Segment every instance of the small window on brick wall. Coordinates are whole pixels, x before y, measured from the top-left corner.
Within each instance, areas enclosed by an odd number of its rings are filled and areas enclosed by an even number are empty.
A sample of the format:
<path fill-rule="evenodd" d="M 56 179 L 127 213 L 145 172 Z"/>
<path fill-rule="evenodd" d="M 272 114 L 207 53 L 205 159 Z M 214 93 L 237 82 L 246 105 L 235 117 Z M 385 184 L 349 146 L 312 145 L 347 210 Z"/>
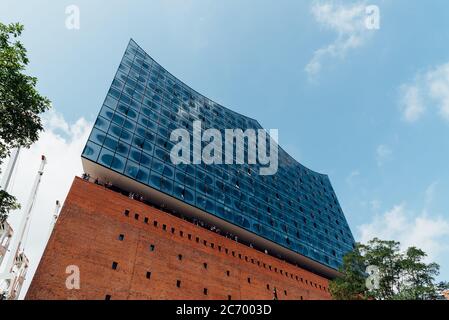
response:
<path fill-rule="evenodd" d="M 112 268 L 113 270 L 117 270 L 118 266 L 118 263 L 114 261 L 112 264 Z"/>
<path fill-rule="evenodd" d="M 128 217 L 129 217 L 129 212 L 130 214 L 129 210 L 125 210 L 124 213 L 125 216 Z"/>
<path fill-rule="evenodd" d="M 183 257 L 180 253 L 178 256 L 178 260 L 180 260 L 181 261 Z"/>
<path fill-rule="evenodd" d="M 111 300 L 111 295 L 106 295 L 105 298 L 105 300 Z"/>
<path fill-rule="evenodd" d="M 204 295 L 207 295 L 208 294 L 208 290 L 209 289 L 205 288 L 203 290 Z"/>
<path fill-rule="evenodd" d="M 230 271 L 228 271 L 230 270 L 226 271 L 227 276 L 229 277 L 230 275 Z"/>
<path fill-rule="evenodd" d="M 148 224 L 149 222 L 149 221 L 148 217 L 145 217 L 144 219 L 144 223 Z"/>
<path fill-rule="evenodd" d="M 149 248 L 150 251 L 154 251 L 155 249 L 155 245 L 151 244 Z"/>
<path fill-rule="evenodd" d="M 151 272 L 148 271 L 146 274 L 146 278 L 149 279 L 151 278 Z"/>
<path fill-rule="evenodd" d="M 162 228 L 165 232 L 167 228 L 167 227 L 164 223 Z"/>
<path fill-rule="evenodd" d="M 228 295 L 228 300 L 232 300 L 232 299 L 231 295 Z"/>
<path fill-rule="evenodd" d="M 207 263 L 203 263 L 204 270 L 205 269 L 207 269 L 208 265 Z"/>
<path fill-rule="evenodd" d="M 247 279 L 248 284 L 249 283 L 251 283 L 251 278 L 249 276 Z"/>
<path fill-rule="evenodd" d="M 136 213 L 134 216 L 135 220 L 139 220 L 139 214 Z"/>
<path fill-rule="evenodd" d="M 177 283 L 176 285 L 179 289 L 181 286 L 181 281 L 179 280 L 177 280 Z"/>
<path fill-rule="evenodd" d="M 157 227 L 158 225 L 158 223 L 155 219 L 153 223 L 154 227 Z"/>
<path fill-rule="evenodd" d="M 120 241 L 124 241 L 125 236 L 122 234 L 121 233 L 118 237 L 119 242 Z"/>

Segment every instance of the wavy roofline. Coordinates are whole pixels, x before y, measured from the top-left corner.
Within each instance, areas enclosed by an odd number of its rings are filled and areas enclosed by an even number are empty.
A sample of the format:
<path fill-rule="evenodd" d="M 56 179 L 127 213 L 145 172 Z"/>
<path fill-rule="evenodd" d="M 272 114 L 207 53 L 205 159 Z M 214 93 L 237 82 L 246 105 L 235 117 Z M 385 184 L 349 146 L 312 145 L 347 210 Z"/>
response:
<path fill-rule="evenodd" d="M 254 118 L 244 115 L 229 108 L 221 104 L 199 92 L 182 80 L 169 71 L 158 62 L 143 48 L 131 37 L 128 43 L 127 48 L 131 42 L 133 43 L 145 53 L 149 57 L 162 68 L 165 72 L 169 74 L 191 90 L 197 94 L 226 110 L 233 113 L 237 115 L 248 119 L 252 121 L 256 122 L 259 127 L 266 130 L 264 126 L 262 126 L 258 120 Z M 322 173 L 309 168 L 297 160 L 291 155 L 278 143 L 278 147 L 294 161 L 298 164 L 306 169 L 312 173 L 324 177 L 330 181 L 328 174 Z"/>

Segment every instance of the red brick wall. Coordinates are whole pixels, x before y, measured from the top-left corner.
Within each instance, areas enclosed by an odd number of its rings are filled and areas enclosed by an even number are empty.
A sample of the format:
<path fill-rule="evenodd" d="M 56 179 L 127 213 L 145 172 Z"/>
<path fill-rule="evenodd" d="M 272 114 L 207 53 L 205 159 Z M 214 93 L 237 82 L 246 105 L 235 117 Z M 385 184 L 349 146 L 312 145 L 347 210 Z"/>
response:
<path fill-rule="evenodd" d="M 328 290 L 328 280 L 195 225 L 100 186 L 75 178 L 58 221 L 25 299 L 105 299 L 106 294 L 115 299 L 229 299 L 273 299 L 273 291 L 276 287 L 278 299 L 331 299 Z M 65 285 L 67 275 L 66 267 L 70 265 L 77 265 L 80 270 L 80 290 L 68 290 Z M 114 261 L 118 263 L 117 271 L 111 268 Z M 124 241 L 117 240 L 120 234 L 124 235 Z M 150 280 L 146 278 L 147 272 L 151 272 Z M 129 209 L 129 218 L 123 213 Z M 181 281 L 180 288 L 177 287 L 177 280 Z M 203 293 L 207 287 L 207 296 Z M 145 224 L 145 217 L 150 221 Z M 154 244 L 154 251 L 149 250 Z M 140 218 L 135 219 L 136 212 Z M 177 258 L 181 253 L 182 259 Z"/>

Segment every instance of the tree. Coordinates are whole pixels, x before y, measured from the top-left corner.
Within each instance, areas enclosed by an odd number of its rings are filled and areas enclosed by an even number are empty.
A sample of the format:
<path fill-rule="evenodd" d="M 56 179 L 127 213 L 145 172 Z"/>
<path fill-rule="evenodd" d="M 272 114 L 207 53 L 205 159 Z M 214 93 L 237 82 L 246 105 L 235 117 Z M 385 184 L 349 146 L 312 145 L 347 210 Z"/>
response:
<path fill-rule="evenodd" d="M 20 37 L 24 29 L 23 25 L 16 23 L 7 25 L 0 23 L 0 165 L 9 154 L 11 149 L 21 147 L 27 148 L 38 139 L 39 133 L 44 129 L 39 115 L 49 109 L 50 105 L 50 101 L 45 97 L 40 95 L 36 88 L 37 78 L 24 74 L 25 69 L 29 62 L 26 49 L 17 38 Z M 0 191 L 0 222 L 6 219 L 7 214 L 10 210 L 17 209 L 19 206 L 14 197 L 5 191 Z"/>
<path fill-rule="evenodd" d="M 435 284 L 435 278 L 439 273 L 439 265 L 434 263 L 425 264 L 424 260 L 427 256 L 424 251 L 415 247 L 408 248 L 405 252 L 401 252 L 399 242 L 393 241 L 386 241 L 375 238 L 366 244 L 357 244 L 354 250 L 345 255 L 340 270 L 342 276 L 330 282 L 330 290 L 334 299 L 352 300 L 359 299 L 396 300 L 421 300 L 436 299 L 441 292 L 447 287 L 448 283 Z M 368 288 L 365 281 L 369 276 L 366 271 L 368 266 L 376 266 L 378 272 L 375 276 L 378 280 L 377 285 Z"/>
<path fill-rule="evenodd" d="M 366 277 L 365 270 L 366 268 L 364 259 L 360 251 L 360 246 L 358 243 L 355 249 L 343 257 L 343 265 L 341 270 L 343 276 L 334 280 L 335 281 L 330 282 L 329 289 L 334 299 L 339 300 L 355 300 L 364 299 L 366 296 L 365 292 L 366 290 L 365 281 Z"/>

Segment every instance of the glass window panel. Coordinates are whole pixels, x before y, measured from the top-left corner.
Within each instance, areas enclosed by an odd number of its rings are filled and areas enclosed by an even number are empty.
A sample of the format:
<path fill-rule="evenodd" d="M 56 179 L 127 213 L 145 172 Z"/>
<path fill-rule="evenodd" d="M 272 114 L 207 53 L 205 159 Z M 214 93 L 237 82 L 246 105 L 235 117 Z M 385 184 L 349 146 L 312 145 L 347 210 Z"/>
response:
<path fill-rule="evenodd" d="M 125 172 L 126 175 L 134 179 L 135 179 L 138 173 L 139 169 L 139 168 L 138 164 L 132 161 L 128 160 L 126 165 Z"/>
<path fill-rule="evenodd" d="M 105 105 L 104 105 L 101 110 L 100 113 L 101 116 L 108 120 L 112 120 L 112 119 L 114 115 L 114 111 Z"/>
<path fill-rule="evenodd" d="M 83 156 L 95 162 L 97 161 L 101 148 L 100 146 L 90 141 L 88 141 L 85 147 L 83 152 Z"/>
<path fill-rule="evenodd" d="M 123 157 L 116 154 L 113 159 L 111 164 L 111 168 L 118 172 L 122 173 L 125 167 L 126 159 Z"/>
<path fill-rule="evenodd" d="M 136 176 L 136 179 L 141 182 L 146 183 L 148 182 L 149 174 L 150 170 L 144 167 L 140 167 Z"/>
<path fill-rule="evenodd" d="M 103 143 L 106 137 L 106 135 L 105 133 L 101 131 L 96 128 L 95 127 L 92 131 L 92 132 L 89 139 L 90 140 L 99 145 L 103 145 Z"/>
<path fill-rule="evenodd" d="M 103 118 L 99 116 L 96 121 L 95 123 L 95 127 L 98 128 L 103 131 L 107 132 L 110 122 Z"/>
<path fill-rule="evenodd" d="M 100 153 L 99 160 L 98 158 L 99 163 L 107 167 L 110 167 L 113 159 L 114 157 L 114 153 L 107 149 L 103 148 L 102 149 Z"/>
<path fill-rule="evenodd" d="M 129 152 L 130 146 L 122 142 L 118 142 L 117 148 L 115 152 L 125 157 L 127 157 Z"/>
<path fill-rule="evenodd" d="M 104 142 L 103 146 L 111 150 L 111 151 L 115 151 L 118 145 L 118 140 L 114 139 L 113 137 L 107 136 L 104 141 Z"/>

